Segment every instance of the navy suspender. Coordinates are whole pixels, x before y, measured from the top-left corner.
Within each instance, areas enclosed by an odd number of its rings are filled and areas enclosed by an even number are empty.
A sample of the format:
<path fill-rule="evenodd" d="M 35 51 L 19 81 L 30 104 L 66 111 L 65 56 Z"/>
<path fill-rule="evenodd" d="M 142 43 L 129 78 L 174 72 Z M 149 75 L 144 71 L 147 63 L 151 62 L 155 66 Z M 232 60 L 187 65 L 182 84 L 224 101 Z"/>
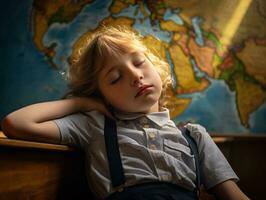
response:
<path fill-rule="evenodd" d="M 112 182 L 113 187 L 117 187 L 121 185 L 125 182 L 124 172 L 123 171 L 121 159 L 119 149 L 117 135 L 117 131 L 116 122 L 113 120 L 107 117 L 105 117 L 105 121 L 104 132 L 106 151 L 109 165 L 110 174 Z"/>
<path fill-rule="evenodd" d="M 117 187 L 122 185 L 125 181 L 125 178 L 122 165 L 119 149 L 117 135 L 117 131 L 116 122 L 113 120 L 107 117 L 105 117 L 105 121 L 104 132 L 106 151 L 108 159 L 110 174 L 113 187 Z M 182 135 L 185 137 L 189 144 L 193 155 L 194 155 L 195 159 L 196 169 L 196 185 L 199 192 L 200 186 L 200 174 L 199 155 L 197 145 L 195 141 L 190 135 L 190 134 L 189 130 L 185 128 L 181 128 Z"/>
<path fill-rule="evenodd" d="M 188 142 L 193 155 L 194 155 L 196 168 L 196 186 L 199 193 L 200 189 L 200 184 L 201 186 L 200 177 L 200 169 L 199 154 L 197 146 L 197 144 L 193 138 L 191 137 L 190 132 L 187 128 L 183 127 L 181 128 L 180 129 L 182 134 L 186 139 Z"/>

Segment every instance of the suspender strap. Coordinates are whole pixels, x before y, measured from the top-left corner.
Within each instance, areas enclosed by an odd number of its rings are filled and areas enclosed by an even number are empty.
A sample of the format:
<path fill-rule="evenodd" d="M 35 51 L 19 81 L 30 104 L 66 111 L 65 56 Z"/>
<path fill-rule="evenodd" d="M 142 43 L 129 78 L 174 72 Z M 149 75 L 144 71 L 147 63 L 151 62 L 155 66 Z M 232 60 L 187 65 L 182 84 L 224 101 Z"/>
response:
<path fill-rule="evenodd" d="M 121 185 L 125 182 L 124 171 L 123 171 L 121 159 L 119 149 L 117 135 L 117 131 L 116 122 L 113 120 L 107 117 L 105 117 L 105 121 L 104 132 L 106 151 L 109 165 L 110 174 L 113 187 L 116 187 Z"/>
<path fill-rule="evenodd" d="M 109 167 L 111 179 L 113 187 L 117 187 L 125 183 L 125 178 L 121 160 L 118 143 L 116 122 L 113 120 L 105 116 L 104 136 L 105 140 L 106 151 L 108 160 Z M 191 137 L 190 132 L 187 128 L 183 127 L 179 129 L 181 130 L 183 136 L 185 137 L 189 144 L 193 155 L 194 155 L 195 159 L 196 169 L 196 185 L 199 192 L 200 190 L 200 173 L 199 154 L 198 149 L 195 140 Z"/>
<path fill-rule="evenodd" d="M 200 190 L 200 184 L 201 186 L 200 179 L 200 169 L 199 158 L 199 154 L 196 142 L 195 142 L 194 138 L 191 137 L 190 132 L 187 128 L 183 127 L 179 129 L 181 130 L 183 136 L 185 137 L 189 144 L 193 155 L 194 155 L 195 159 L 196 169 L 196 186 L 198 190 L 199 192 Z"/>

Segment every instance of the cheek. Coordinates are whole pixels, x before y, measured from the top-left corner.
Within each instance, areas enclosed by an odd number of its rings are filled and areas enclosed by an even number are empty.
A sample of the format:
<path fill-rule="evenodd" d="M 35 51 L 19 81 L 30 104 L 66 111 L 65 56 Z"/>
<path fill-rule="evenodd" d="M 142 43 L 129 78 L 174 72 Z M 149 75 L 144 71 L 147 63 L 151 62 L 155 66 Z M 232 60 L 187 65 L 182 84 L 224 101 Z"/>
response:
<path fill-rule="evenodd" d="M 111 88 L 107 87 L 109 88 L 102 88 L 100 89 L 106 103 L 113 105 L 117 105 L 117 104 L 119 105 L 122 101 L 124 94 L 123 90 L 119 90 L 116 88 Z"/>
<path fill-rule="evenodd" d="M 101 83 L 98 84 L 98 89 L 104 101 L 107 103 L 108 102 L 107 98 L 108 100 L 108 91 L 105 86 Z"/>
<path fill-rule="evenodd" d="M 162 87 L 162 80 L 160 74 L 155 70 L 154 69 L 153 76 L 156 83 L 159 87 Z"/>

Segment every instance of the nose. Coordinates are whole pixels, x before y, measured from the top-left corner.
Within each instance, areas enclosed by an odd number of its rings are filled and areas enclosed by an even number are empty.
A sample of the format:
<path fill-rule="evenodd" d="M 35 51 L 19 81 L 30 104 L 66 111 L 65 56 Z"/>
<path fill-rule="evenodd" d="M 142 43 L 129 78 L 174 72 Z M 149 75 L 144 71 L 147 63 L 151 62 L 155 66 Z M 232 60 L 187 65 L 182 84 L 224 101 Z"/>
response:
<path fill-rule="evenodd" d="M 142 69 L 139 69 L 133 66 L 132 66 L 128 68 L 128 70 L 130 77 L 130 83 L 133 87 L 134 86 L 142 85 L 143 75 L 142 71 L 140 70 Z"/>

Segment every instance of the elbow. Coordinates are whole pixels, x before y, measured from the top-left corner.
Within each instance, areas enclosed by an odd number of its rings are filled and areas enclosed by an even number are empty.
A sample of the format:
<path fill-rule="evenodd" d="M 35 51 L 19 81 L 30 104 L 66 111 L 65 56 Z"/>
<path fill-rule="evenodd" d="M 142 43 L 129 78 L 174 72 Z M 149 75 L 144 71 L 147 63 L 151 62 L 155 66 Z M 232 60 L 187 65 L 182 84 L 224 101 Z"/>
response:
<path fill-rule="evenodd" d="M 6 136 L 9 138 L 15 138 L 16 128 L 16 127 L 13 121 L 11 116 L 9 115 L 5 117 L 1 122 L 1 128 L 3 132 L 5 135 Z"/>
<path fill-rule="evenodd" d="M 18 139 L 31 139 L 29 138 L 32 133 L 34 129 L 33 127 L 34 127 L 33 123 L 30 122 L 24 118 L 15 114 L 12 113 L 8 115 L 1 121 L 1 128 L 5 136 L 9 137 L 7 138 Z"/>

